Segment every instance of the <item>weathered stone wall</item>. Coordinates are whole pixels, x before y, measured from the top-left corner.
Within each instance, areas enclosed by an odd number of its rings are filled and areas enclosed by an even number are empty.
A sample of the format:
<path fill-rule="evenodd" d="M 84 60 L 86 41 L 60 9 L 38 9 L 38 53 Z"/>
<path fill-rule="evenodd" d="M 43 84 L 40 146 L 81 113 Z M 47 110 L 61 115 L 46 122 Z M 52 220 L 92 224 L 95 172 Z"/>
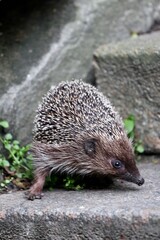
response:
<path fill-rule="evenodd" d="M 130 113 L 135 115 L 137 121 L 136 125 L 138 138 L 143 140 L 146 150 L 153 152 L 160 152 L 160 43 L 160 32 L 158 32 L 153 34 L 141 36 L 135 39 L 131 39 L 114 44 L 110 44 L 102 46 L 95 52 L 93 65 L 94 65 L 97 86 L 105 95 L 109 97 L 114 104 L 120 111 L 123 117 L 127 117 Z"/>
<path fill-rule="evenodd" d="M 33 121 L 38 103 L 43 95 L 51 86 L 63 80 L 70 80 L 73 78 L 86 78 L 90 81 L 94 80 L 93 71 L 90 71 L 93 53 L 97 47 L 103 44 L 114 43 L 130 37 L 130 32 L 145 32 L 149 30 L 154 22 L 160 14 L 158 8 L 159 0 L 146 1 L 146 0 L 139 1 L 119 0 L 112 1 L 108 0 L 93 0 L 89 1 L 83 0 L 39 1 L 35 0 L 21 1 L 15 0 L 14 2 L 5 0 L 7 1 L 0 1 L 0 118 L 8 120 L 11 126 L 11 130 L 18 139 L 24 142 L 30 142 L 32 138 L 32 133 Z"/>

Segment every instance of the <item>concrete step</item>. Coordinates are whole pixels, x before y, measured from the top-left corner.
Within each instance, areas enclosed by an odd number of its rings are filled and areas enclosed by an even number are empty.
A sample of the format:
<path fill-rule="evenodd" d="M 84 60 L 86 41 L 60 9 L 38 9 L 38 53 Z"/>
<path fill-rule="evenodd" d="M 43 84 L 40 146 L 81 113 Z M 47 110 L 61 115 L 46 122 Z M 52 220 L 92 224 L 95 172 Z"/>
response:
<path fill-rule="evenodd" d="M 25 198 L 24 192 L 19 192 L 8 194 L 4 194 L 0 196 L 0 240 L 13 239 L 11 240 L 38 239 L 51 239 L 58 240 L 65 239 L 69 240 L 74 239 L 78 240 L 81 239 L 98 240 L 105 239 L 119 239 L 123 240 L 130 239 L 141 239 L 156 240 L 160 239 L 160 189 L 159 185 L 160 181 L 160 162 L 155 158 L 152 163 L 142 163 L 138 166 L 142 175 L 145 179 L 145 184 L 139 187 L 131 183 L 117 181 L 114 186 L 104 190 L 90 190 L 74 191 L 56 190 L 52 192 L 45 192 L 43 199 L 41 200 L 30 201 Z"/>

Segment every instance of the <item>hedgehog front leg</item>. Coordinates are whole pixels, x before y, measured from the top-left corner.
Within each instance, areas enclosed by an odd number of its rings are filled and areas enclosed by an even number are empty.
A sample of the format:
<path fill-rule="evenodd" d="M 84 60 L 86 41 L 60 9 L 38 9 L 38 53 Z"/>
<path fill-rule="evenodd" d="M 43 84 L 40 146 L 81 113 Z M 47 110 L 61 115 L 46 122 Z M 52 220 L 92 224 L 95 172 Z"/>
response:
<path fill-rule="evenodd" d="M 35 175 L 34 182 L 30 189 L 29 188 L 28 195 L 28 199 L 31 200 L 37 199 L 41 199 L 43 195 L 42 192 L 45 181 L 45 179 L 48 174 L 48 172 L 43 173 L 43 174 L 39 172 L 38 171 Z"/>

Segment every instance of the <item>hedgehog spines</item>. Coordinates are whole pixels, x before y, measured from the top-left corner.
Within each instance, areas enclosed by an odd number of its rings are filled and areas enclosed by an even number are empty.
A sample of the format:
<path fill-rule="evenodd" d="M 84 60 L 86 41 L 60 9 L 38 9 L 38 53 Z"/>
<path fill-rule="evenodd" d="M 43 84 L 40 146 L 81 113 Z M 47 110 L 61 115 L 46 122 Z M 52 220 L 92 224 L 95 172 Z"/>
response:
<path fill-rule="evenodd" d="M 55 143 L 62 144 L 68 141 L 74 141 L 76 136 L 81 133 L 87 131 L 92 131 L 105 132 L 109 139 L 115 138 L 122 133 L 122 123 L 121 119 L 118 114 L 114 109 L 108 99 L 94 87 L 90 85 L 79 80 L 68 82 L 64 82 L 60 83 L 57 87 L 51 88 L 47 94 L 43 97 L 42 102 L 38 107 L 37 114 L 35 118 L 34 139 L 46 143 Z"/>

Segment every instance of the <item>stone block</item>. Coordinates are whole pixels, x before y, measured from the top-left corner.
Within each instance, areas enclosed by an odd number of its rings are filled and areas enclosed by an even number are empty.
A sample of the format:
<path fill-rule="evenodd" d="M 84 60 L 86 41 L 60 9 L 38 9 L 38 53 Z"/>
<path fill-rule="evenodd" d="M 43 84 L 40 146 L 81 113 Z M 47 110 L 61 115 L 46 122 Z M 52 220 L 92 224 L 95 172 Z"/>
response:
<path fill-rule="evenodd" d="M 116 44 L 110 44 L 101 46 L 95 51 L 93 63 L 95 74 L 97 87 L 104 93 L 119 110 L 121 114 L 124 118 L 131 114 L 135 116 L 136 120 L 137 138 L 142 140 L 145 146 L 146 151 L 154 153 L 160 153 L 160 43 L 160 34 L 158 31 L 157 33 L 144 35 L 134 39 L 131 38 L 120 42 Z"/>

